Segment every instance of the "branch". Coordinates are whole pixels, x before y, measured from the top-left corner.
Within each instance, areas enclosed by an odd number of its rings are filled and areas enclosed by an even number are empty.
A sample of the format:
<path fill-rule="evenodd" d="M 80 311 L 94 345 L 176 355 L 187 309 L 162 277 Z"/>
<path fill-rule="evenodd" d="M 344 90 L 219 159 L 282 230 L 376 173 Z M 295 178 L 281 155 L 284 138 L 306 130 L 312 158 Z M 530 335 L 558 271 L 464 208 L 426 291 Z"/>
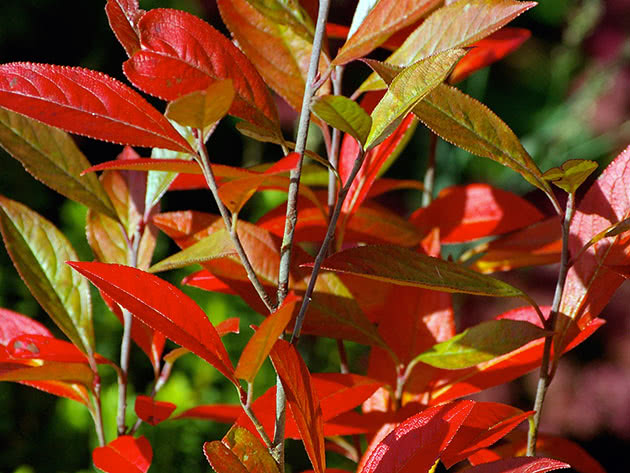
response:
<path fill-rule="evenodd" d="M 285 226 L 281 248 L 277 296 L 277 306 L 281 305 L 288 292 L 289 271 L 295 228 L 297 221 L 297 201 L 303 160 L 310 121 L 310 103 L 315 92 L 314 83 L 318 68 L 323 38 L 330 4 L 330 0 L 320 0 L 319 9 L 312 50 L 306 81 L 299 121 L 295 150 L 299 155 L 298 165 L 291 171 L 286 214 Z"/>
<path fill-rule="evenodd" d="M 203 140 L 202 133 L 198 130 L 193 130 L 194 135 L 198 142 L 198 153 L 199 163 L 202 169 L 204 176 L 217 205 L 226 227 L 240 259 L 253 286 L 270 313 L 274 311 L 274 306 L 264 288 L 259 280 L 243 247 L 233 222 L 230 212 L 221 200 L 219 195 L 215 177 L 212 170 L 206 146 Z"/>
<path fill-rule="evenodd" d="M 365 153 L 360 150 L 347 181 L 339 193 L 336 206 L 334 212 L 331 216 L 326 235 L 315 260 L 312 273 L 295 324 L 290 343 L 297 344 L 304 319 L 306 311 L 310 303 L 312 295 L 323 260 L 326 258 L 329 245 L 335 233 L 337 221 L 340 215 L 343 204 L 353 182 L 360 169 L 364 159 Z"/>
<path fill-rule="evenodd" d="M 541 419 L 543 405 L 547 390 L 552 379 L 550 371 L 551 350 L 554 336 L 553 334 L 545 338 L 545 343 L 534 405 L 535 412 L 530 421 L 528 436 L 527 456 L 535 456 L 537 437 Z M 568 199 L 562 229 L 562 247 L 560 267 L 555 291 L 549 318 L 545 328 L 550 329 L 554 329 L 562 298 L 567 276 L 568 266 L 568 245 L 570 224 L 574 211 L 574 194 L 570 193 Z M 560 355 L 557 352 L 556 357 Z"/>

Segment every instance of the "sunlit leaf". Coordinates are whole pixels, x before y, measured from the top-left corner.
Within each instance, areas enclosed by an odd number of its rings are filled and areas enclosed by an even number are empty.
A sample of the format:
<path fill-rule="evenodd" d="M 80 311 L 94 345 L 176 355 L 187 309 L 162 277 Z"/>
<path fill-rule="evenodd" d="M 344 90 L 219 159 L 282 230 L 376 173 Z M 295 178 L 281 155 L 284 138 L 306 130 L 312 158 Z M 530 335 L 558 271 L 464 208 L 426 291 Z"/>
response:
<path fill-rule="evenodd" d="M 450 72 L 455 64 L 466 52 L 461 49 L 451 49 L 419 61 L 402 70 L 391 82 L 385 95 L 372 112 L 372 126 L 365 144 L 366 149 L 372 148 L 380 143 L 392 133 L 408 113 L 433 89 L 439 85 Z"/>
<path fill-rule="evenodd" d="M 285 100 L 295 110 L 301 110 L 303 93 L 312 49 L 312 40 L 306 39 L 292 28 L 275 22 L 253 7 L 248 0 L 218 0 L 217 3 L 222 19 L 232 34 L 240 48 L 254 65 L 269 86 Z M 322 53 L 319 70 L 323 71 L 327 69 L 330 60 Z M 329 93 L 330 86 L 328 81 L 319 91 L 323 94 Z"/>
<path fill-rule="evenodd" d="M 168 9 L 153 9 L 142 16 L 137 25 L 139 32 L 142 49 L 134 54 L 123 66 L 125 73 L 132 83 L 146 92 L 167 100 L 173 100 L 192 92 L 207 89 L 209 85 L 218 80 L 232 79 L 236 94 L 229 113 L 267 129 L 277 131 L 279 126 L 276 108 L 270 93 L 260 76 L 246 56 L 224 36 L 207 23 L 191 14 L 183 11 Z"/>
<path fill-rule="evenodd" d="M 551 168 L 543 174 L 543 178 L 566 191 L 567 193 L 574 194 L 577 190 L 599 165 L 594 161 L 573 159 L 566 161 L 559 167 Z"/>
<path fill-rule="evenodd" d="M 403 44 L 387 59 L 388 63 L 397 66 L 407 66 L 421 59 L 440 53 L 449 49 L 469 46 L 497 30 L 522 13 L 536 5 L 536 2 L 525 2 L 513 0 L 460 0 L 449 5 L 438 9 L 407 37 Z M 373 74 L 361 85 L 360 90 L 364 91 L 383 88 L 384 84 Z"/>
<path fill-rule="evenodd" d="M 561 469 L 570 468 L 569 464 L 548 458 L 534 457 L 521 457 L 519 458 L 508 458 L 488 463 L 486 463 L 467 469 L 472 473 L 544 473 L 550 471 Z"/>
<path fill-rule="evenodd" d="M 148 440 L 143 436 L 136 438 L 128 435 L 124 435 L 117 438 L 103 447 L 98 447 L 93 450 L 92 457 L 95 466 L 107 473 L 146 473 L 150 466 L 153 456 L 152 448 Z"/>
<path fill-rule="evenodd" d="M 326 465 L 324 443 L 322 412 L 319 399 L 314 390 L 311 381 L 311 376 L 306 365 L 294 347 L 287 342 L 280 340 L 275 344 L 271 354 L 272 363 L 283 384 L 289 406 L 294 417 L 304 445 L 315 471 L 319 473 L 324 473 Z"/>
<path fill-rule="evenodd" d="M 169 103 L 165 115 L 170 119 L 182 125 L 202 130 L 223 118 L 228 112 L 235 97 L 235 92 L 231 79 L 225 79 L 210 84 L 207 89 L 186 94 Z"/>
<path fill-rule="evenodd" d="M 201 357 L 226 376 L 231 382 L 238 383 L 233 376 L 234 370 L 228 355 L 214 327 L 208 320 L 206 315 L 193 300 L 171 284 L 151 274 L 132 267 L 94 262 L 68 262 L 70 266 L 90 280 L 93 284 L 147 325 L 162 333 L 167 337 Z M 160 297 L 154 296 L 160 293 Z"/>
<path fill-rule="evenodd" d="M 365 142 L 370 131 L 372 119 L 357 103 L 343 96 L 337 95 L 325 95 L 315 98 L 311 106 L 311 110 L 320 118 L 333 127 L 351 135 L 363 145 Z"/>
<path fill-rule="evenodd" d="M 321 267 L 325 270 L 351 274 L 363 277 L 403 285 L 419 287 L 447 292 L 455 292 L 500 297 L 523 297 L 523 292 L 516 288 L 499 280 L 482 275 L 459 265 L 436 258 L 427 256 L 404 248 L 382 245 L 384 246 L 365 246 L 352 248 L 335 254 L 325 260 Z"/>
<path fill-rule="evenodd" d="M 265 446 L 248 430 L 238 426 L 233 426 L 224 437 L 222 441 L 238 458 L 245 467 L 249 473 L 280 473 L 279 467 Z"/>
<path fill-rule="evenodd" d="M 427 409 L 403 422 L 381 441 L 370 453 L 359 473 L 386 473 L 395 472 L 406 473 L 414 471 L 428 471 L 436 461 L 441 453 L 447 446 L 469 414 L 474 405 L 474 401 L 460 401 Z"/>
<path fill-rule="evenodd" d="M 252 336 L 243 350 L 234 374 L 235 377 L 245 380 L 251 384 L 254 380 L 257 373 L 278 339 L 282 334 L 293 316 L 296 306 L 300 300 L 290 293 L 285 299 L 282 305 L 273 313 L 269 315 Z"/>
<path fill-rule="evenodd" d="M 71 137 L 61 130 L 53 128 L 14 112 L 8 110 L 0 109 L 0 145 L 11 155 L 23 164 L 26 170 L 43 183 L 65 196 L 111 217 L 115 217 L 115 213 L 109 200 L 95 176 L 88 176 L 80 177 L 81 171 L 90 165 L 88 161 L 75 144 Z"/>
<path fill-rule="evenodd" d="M 168 257 L 152 266 L 149 271 L 154 273 L 188 266 L 192 264 L 201 263 L 217 258 L 220 258 L 237 254 L 227 230 L 223 229 L 219 229 L 185 249 Z"/>
<path fill-rule="evenodd" d="M 138 20 L 146 11 L 139 9 L 138 0 L 108 0 L 105 9 L 110 26 L 116 37 L 124 48 L 129 57 L 135 52 L 141 48 L 139 38 L 135 28 Z"/>
<path fill-rule="evenodd" d="M 554 216 L 517 231 L 504 236 L 475 248 L 461 260 L 466 261 L 470 257 L 483 253 L 481 257 L 472 262 L 471 267 L 482 273 L 487 274 L 499 271 L 505 271 L 526 266 L 551 264 L 559 262 L 562 248 L 561 235 L 561 221 L 559 216 Z"/>
<path fill-rule="evenodd" d="M 551 194 L 549 186 L 534 162 L 510 128 L 496 115 L 483 104 L 451 86 L 440 85 L 415 106 L 413 112 L 427 127 L 445 140 L 477 156 L 486 157 L 506 166 L 521 174 L 526 180 L 546 193 Z"/>
<path fill-rule="evenodd" d="M 449 340 L 435 345 L 429 350 L 417 356 L 413 362 L 422 362 L 442 369 L 460 369 L 470 367 L 513 351 L 530 342 L 545 336 L 546 332 L 533 324 L 526 322 L 511 320 L 495 320 L 482 323 L 465 330 Z"/>
<path fill-rule="evenodd" d="M 297 0 L 247 0 L 247 2 L 255 8 L 269 20 L 278 25 L 285 25 L 302 37 L 309 41 L 313 41 L 314 29 L 313 21 L 307 12 L 305 11 Z"/>
<path fill-rule="evenodd" d="M 410 216 L 410 222 L 415 225 L 421 236 L 425 236 L 434 228 L 440 228 L 440 241 L 444 243 L 461 243 L 489 236 L 511 232 L 532 224 L 542 219 L 544 215 L 527 201 L 515 194 L 486 184 L 470 184 L 463 186 L 454 186 L 442 190 L 438 196 L 428 207 L 420 208 Z"/>
<path fill-rule="evenodd" d="M 413 24 L 419 19 L 440 3 L 439 0 L 381 0 L 371 8 L 354 32 L 351 26 L 350 36 L 335 58 L 332 64 L 341 65 L 366 55 L 386 41 L 393 34 L 406 26 Z"/>
<path fill-rule="evenodd" d="M 6 248 L 23 280 L 39 303 L 59 327 L 77 347 L 91 357 L 94 351 L 94 336 L 92 322 L 92 313 L 89 288 L 85 280 L 72 272 L 64 263 L 67 260 L 77 260 L 77 255 L 65 236 L 50 222 L 23 205 L 4 197 L 0 196 L 0 227 Z"/>
<path fill-rule="evenodd" d="M 214 441 L 210 442 L 205 442 L 203 448 L 206 458 L 216 473 L 248 473 L 248 471 L 235 454 L 225 445 L 219 441 Z"/>
<path fill-rule="evenodd" d="M 539 432 L 536 444 L 537 454 L 556 459 L 571 464 L 573 469 L 579 473 L 605 473 L 605 469 L 585 450 L 576 443 L 568 439 Z M 504 438 L 504 442 L 500 445 L 491 449 L 485 449 L 474 454 L 468 459 L 473 466 L 513 456 L 523 456 L 527 449 L 527 431 L 513 431 Z"/>
<path fill-rule="evenodd" d="M 175 130 L 164 116 L 135 91 L 121 82 L 102 73 L 82 68 L 30 63 L 12 63 L 0 65 L 0 106 L 28 116 L 49 125 L 74 133 L 106 141 L 137 146 L 157 147 L 190 153 L 194 151 L 185 139 Z"/>
<path fill-rule="evenodd" d="M 607 268 L 607 265 L 621 265 L 628 264 L 628 238 L 623 234 L 603 239 L 591 246 L 577 259 L 569 270 L 561 304 L 560 311 L 568 317 L 566 321 L 573 320 L 581 327 L 601 312 L 623 280 L 622 276 Z M 626 192 L 619 189 L 627 189 L 630 182 L 630 171 L 628 165 L 630 161 L 630 147 L 628 147 L 606 168 L 581 201 L 572 220 L 570 230 L 569 249 L 572 256 L 577 256 L 581 249 L 596 235 L 603 231 L 607 231 L 614 223 L 621 222 L 630 217 L 630 198 Z M 566 330 L 566 322 L 562 328 Z"/>
<path fill-rule="evenodd" d="M 160 423 L 168 418 L 176 408 L 175 404 L 169 402 L 157 401 L 152 397 L 142 395 L 138 395 L 135 402 L 134 409 L 137 416 L 145 422 L 154 426 Z"/>

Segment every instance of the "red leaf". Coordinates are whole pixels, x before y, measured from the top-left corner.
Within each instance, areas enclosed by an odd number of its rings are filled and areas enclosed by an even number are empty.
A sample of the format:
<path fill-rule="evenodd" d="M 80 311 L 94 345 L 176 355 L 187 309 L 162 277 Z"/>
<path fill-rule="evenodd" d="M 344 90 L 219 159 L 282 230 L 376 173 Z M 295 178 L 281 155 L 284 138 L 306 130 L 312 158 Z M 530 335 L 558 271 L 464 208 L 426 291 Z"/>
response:
<path fill-rule="evenodd" d="M 137 318 L 132 324 L 131 329 L 131 335 L 132 339 L 150 359 L 155 373 L 160 369 L 161 358 L 166 340 L 164 334 L 155 330 Z M 104 301 L 117 318 L 123 324 L 124 318 L 120 306 L 105 292 L 101 291 L 100 293 Z"/>
<path fill-rule="evenodd" d="M 217 292 L 225 294 L 236 294 L 232 288 L 219 279 L 208 270 L 201 270 L 187 276 L 182 280 L 181 284 L 199 288 L 211 292 Z"/>
<path fill-rule="evenodd" d="M 479 450 L 495 443 L 506 435 L 529 417 L 533 412 L 524 412 L 509 405 L 478 401 L 456 435 L 441 455 L 441 460 L 447 468 L 465 459 Z"/>
<path fill-rule="evenodd" d="M 569 463 L 579 473 L 605 473 L 605 469 L 585 450 L 576 443 L 564 438 L 542 433 L 539 432 L 536 445 L 537 453 Z M 527 446 L 527 432 L 523 431 L 513 431 L 504 438 L 507 442 L 497 447 L 480 451 L 471 456 L 469 460 L 472 465 L 475 465 L 513 456 L 522 456 L 526 454 Z"/>
<path fill-rule="evenodd" d="M 474 467 L 467 470 L 471 473 L 542 473 L 559 469 L 570 468 L 571 465 L 551 459 L 534 457 L 522 457 L 518 458 L 510 458 L 504 459 Z"/>
<path fill-rule="evenodd" d="M 125 73 L 132 83 L 146 92 L 166 100 L 174 100 L 184 95 L 195 91 L 207 89 L 209 85 L 218 80 L 232 79 L 236 94 L 229 113 L 269 130 L 277 132 L 279 124 L 276 108 L 270 93 L 259 74 L 245 55 L 225 37 L 204 21 L 186 12 L 169 9 L 153 9 L 146 13 L 137 24 L 142 50 L 135 53 L 123 66 Z"/>
<path fill-rule="evenodd" d="M 78 384 L 74 384 L 57 381 L 21 381 L 20 384 L 26 385 L 53 395 L 67 398 L 88 406 L 90 402 L 90 398 L 87 389 L 83 386 Z"/>
<path fill-rule="evenodd" d="M 188 143 L 172 126 L 165 117 L 136 92 L 119 81 L 99 72 L 81 68 L 29 63 L 11 63 L 0 65 L 0 105 L 6 108 L 67 131 L 101 140 L 139 146 L 164 148 L 194 154 L 193 150 Z"/>
<path fill-rule="evenodd" d="M 240 319 L 237 317 L 233 317 L 220 322 L 216 327 L 217 332 L 221 338 L 222 337 L 227 334 L 230 333 L 238 334 L 240 329 L 239 327 L 240 323 Z"/>
<path fill-rule="evenodd" d="M 26 334 L 31 334 L 52 337 L 52 335 L 46 327 L 31 318 L 4 308 L 0 308 L 0 345 L 6 345 L 14 338 Z"/>
<path fill-rule="evenodd" d="M 449 83 L 454 84 L 463 80 L 476 71 L 498 61 L 521 46 L 532 35 L 529 30 L 521 28 L 506 27 L 477 42 L 470 46 L 472 48 L 464 58 L 460 60 L 449 77 Z"/>
<path fill-rule="evenodd" d="M 325 456 L 322 413 L 320 402 L 311 384 L 311 377 L 307 367 L 293 345 L 280 340 L 275 344 L 271 353 L 271 357 L 274 367 L 284 386 L 288 403 L 297 425 L 306 450 L 316 473 L 325 473 Z"/>
<path fill-rule="evenodd" d="M 542 219 L 543 215 L 534 207 L 522 198 L 512 193 L 483 184 L 471 184 L 464 186 L 458 186 L 445 189 L 440 194 L 428 207 L 419 209 L 411 215 L 410 220 L 418 229 L 421 235 L 425 235 L 432 229 L 438 226 L 442 243 L 460 243 L 492 235 L 496 235 L 519 229 L 532 224 Z"/>
<path fill-rule="evenodd" d="M 484 252 L 483 256 L 472 263 L 471 267 L 485 274 L 500 271 L 506 271 L 525 266 L 550 264 L 559 262 L 562 244 L 561 239 L 561 218 L 557 215 L 538 222 L 532 225 L 508 234 L 474 249 L 474 253 Z"/>
<path fill-rule="evenodd" d="M 172 413 L 176 409 L 176 405 L 170 402 L 158 401 L 151 397 L 142 395 L 137 395 L 135 403 L 135 412 L 138 417 L 149 424 L 154 426 L 167 419 Z"/>
<path fill-rule="evenodd" d="M 394 155 L 398 154 L 406 144 L 412 133 L 417 122 L 412 114 L 409 114 L 389 137 L 368 152 L 365 157 L 364 162 L 351 187 L 342 209 L 344 213 L 351 213 L 359 207 L 366 197 L 384 164 Z M 342 182 L 346 182 L 353 166 L 359 150 L 359 146 L 356 140 L 349 135 L 345 135 L 341 146 L 339 158 L 339 172 Z M 375 96 L 367 94 L 368 98 Z M 362 103 L 365 109 L 366 104 Z"/>
<path fill-rule="evenodd" d="M 208 420 L 229 424 L 233 424 L 243 412 L 242 406 L 236 405 L 224 405 L 219 404 L 215 405 L 202 405 L 194 407 L 183 412 L 175 417 L 176 419 L 189 418 Z"/>
<path fill-rule="evenodd" d="M 371 453 L 360 473 L 407 473 L 418 471 L 429 471 L 470 413 L 474 405 L 474 401 L 460 401 L 430 408 L 406 420 L 393 430 Z"/>
<path fill-rule="evenodd" d="M 125 266 L 93 262 L 69 262 L 68 264 L 91 281 L 94 285 L 132 313 L 137 318 L 182 346 L 201 357 L 216 368 L 234 383 L 238 383 L 233 375 L 234 369 L 216 330 L 208 320 L 206 315 L 195 302 L 174 286 L 156 276 L 134 268 Z M 154 295 L 160 294 L 159 298 Z"/>
<path fill-rule="evenodd" d="M 88 363 L 88 358 L 76 346 L 71 343 L 45 335 L 26 334 L 13 338 L 7 345 L 7 350 L 11 357 L 24 360 L 33 359 L 71 363 Z"/>
<path fill-rule="evenodd" d="M 606 266 L 628 264 L 628 241 L 627 233 L 610 238 L 604 238 L 589 248 L 573 265 L 569 271 L 561 305 L 560 312 L 583 327 L 593 318 L 597 316 L 608 302 L 624 278 Z M 581 201 L 571 223 L 569 247 L 571 255 L 575 257 L 583 246 L 594 236 L 615 223 L 630 217 L 630 196 L 626 191 L 630 186 L 630 145 L 606 168 Z"/>
<path fill-rule="evenodd" d="M 140 41 L 136 29 L 136 25 L 139 19 L 146 11 L 139 9 L 138 0 L 108 0 L 105 8 L 110 26 L 116 37 L 130 57 L 135 52 L 140 49 Z"/>
<path fill-rule="evenodd" d="M 148 440 L 143 436 L 136 438 L 126 435 L 117 438 L 105 446 L 95 448 L 92 453 L 92 456 L 95 466 L 107 473 L 146 473 L 150 466 L 152 460 L 153 454 L 151 446 Z"/>

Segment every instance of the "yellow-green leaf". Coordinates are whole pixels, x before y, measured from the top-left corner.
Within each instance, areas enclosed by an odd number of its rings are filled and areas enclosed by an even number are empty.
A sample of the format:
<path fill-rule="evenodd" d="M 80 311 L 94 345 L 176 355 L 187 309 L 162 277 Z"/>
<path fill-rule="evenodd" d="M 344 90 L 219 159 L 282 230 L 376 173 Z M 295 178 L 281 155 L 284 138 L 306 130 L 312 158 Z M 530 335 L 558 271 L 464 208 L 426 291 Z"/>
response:
<path fill-rule="evenodd" d="M 311 108 L 313 113 L 330 125 L 352 136 L 362 145 L 364 144 L 370 131 L 372 120 L 362 107 L 355 102 L 343 96 L 335 95 L 326 95 L 314 98 Z"/>
<path fill-rule="evenodd" d="M 595 161 L 573 159 L 565 162 L 559 167 L 552 168 L 545 172 L 542 177 L 550 182 L 566 191 L 567 193 L 574 194 L 577 190 L 599 165 Z"/>
<path fill-rule="evenodd" d="M 90 208 L 114 218 L 116 217 L 112 204 L 95 176 L 81 176 L 81 172 L 91 165 L 75 144 L 72 138 L 65 132 L 11 111 L 0 108 L 0 144 L 9 154 L 22 163 L 26 170 L 37 179 L 64 196 L 81 203 Z"/>
<path fill-rule="evenodd" d="M 58 326 L 75 345 L 90 358 L 94 352 L 94 337 L 92 321 L 92 310 L 88 282 L 64 263 L 69 260 L 76 261 L 78 257 L 68 240 L 52 223 L 22 204 L 0 196 L 0 228 L 6 249 L 21 277 L 39 303 Z"/>
<path fill-rule="evenodd" d="M 175 100 L 168 105 L 166 112 L 167 117 L 181 125 L 203 130 L 218 121 L 226 115 L 230 108 L 235 96 L 235 90 L 231 79 L 226 79 L 212 83 L 206 90 L 192 92 Z"/>
<path fill-rule="evenodd" d="M 519 173 L 529 182 L 551 196 L 553 195 L 549 185 L 532 159 L 511 129 L 495 114 L 480 102 L 453 87 L 441 84 L 430 92 L 413 110 L 414 114 L 430 129 L 445 140 L 475 155 L 491 159 L 510 168 Z"/>
<path fill-rule="evenodd" d="M 189 265 L 202 263 L 217 258 L 222 258 L 228 256 L 235 255 L 236 252 L 226 229 L 223 228 L 216 231 L 183 250 L 168 257 L 152 266 L 148 271 L 154 273 L 184 267 Z"/>
<path fill-rule="evenodd" d="M 498 30 L 520 14 L 536 5 L 536 2 L 524 2 L 513 0 L 460 0 L 437 10 L 424 21 L 387 60 L 391 65 L 406 66 L 420 60 L 452 48 L 459 48 L 468 46 Z M 360 91 L 376 90 L 384 88 L 384 83 L 372 74 L 360 87 Z"/>
<path fill-rule="evenodd" d="M 468 368 L 506 354 L 515 350 L 532 341 L 545 336 L 547 332 L 533 324 L 523 321 L 504 319 L 484 322 L 468 329 L 446 341 L 435 345 L 430 349 L 415 358 L 412 363 L 422 362 L 443 369 L 459 369 Z"/>
<path fill-rule="evenodd" d="M 249 473 L 280 473 L 279 467 L 267 449 L 255 435 L 245 428 L 234 425 L 222 439 L 222 443 L 230 448 L 230 449 L 246 468 Z"/>
<path fill-rule="evenodd" d="M 322 269 L 336 272 L 345 273 L 395 284 L 426 288 L 444 292 L 473 294 L 500 297 L 526 297 L 522 291 L 500 280 L 480 274 L 463 266 L 437 258 L 427 256 L 411 250 L 396 246 L 381 245 L 352 248 L 335 254 L 325 260 L 322 265 Z"/>
<path fill-rule="evenodd" d="M 365 144 L 366 149 L 376 146 L 395 130 L 400 122 L 431 90 L 439 85 L 449 73 L 457 62 L 466 52 L 461 49 L 453 49 L 419 61 L 404 69 L 391 81 L 388 91 L 374 109 L 371 115 L 372 121 L 370 132 Z"/>
<path fill-rule="evenodd" d="M 313 22 L 309 15 L 301 6 L 298 0 L 248 0 L 246 1 L 267 18 L 276 24 L 290 27 L 295 32 L 305 39 L 312 42 L 314 33 L 314 27 Z"/>

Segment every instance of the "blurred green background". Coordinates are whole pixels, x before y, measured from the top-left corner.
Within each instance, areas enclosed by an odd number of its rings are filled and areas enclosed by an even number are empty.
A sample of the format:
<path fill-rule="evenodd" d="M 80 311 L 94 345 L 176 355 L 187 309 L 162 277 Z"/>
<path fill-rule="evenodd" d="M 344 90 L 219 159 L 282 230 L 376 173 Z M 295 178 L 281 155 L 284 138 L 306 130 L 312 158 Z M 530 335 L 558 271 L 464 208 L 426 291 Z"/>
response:
<path fill-rule="evenodd" d="M 512 24 L 531 29 L 533 34 L 520 50 L 492 67 L 479 71 L 460 86 L 467 92 L 484 102 L 510 125 L 543 171 L 573 157 L 600 161 L 602 169 L 630 140 L 630 3 L 626 0 L 543 1 Z M 623 300 L 629 293 L 622 290 L 605 313 L 609 324 L 566 361 L 548 396 L 543 428 L 579 440 L 609 471 L 626 471 L 622 459 L 630 444 L 630 332 Z M 125 81 L 120 65 L 127 57 L 109 29 L 103 8 L 105 1 L 4 0 L 0 17 L 0 62 L 27 61 L 88 67 Z M 96 442 L 89 413 L 80 405 L 14 383 L 0 383 L 0 472 L 69 472 L 92 471 L 90 453 Z M 84 261 L 93 259 L 84 236 L 85 210 L 80 205 L 68 202 L 29 176 L 18 162 L 0 150 L 0 193 L 28 205 L 56 223 L 70 239 Z M 150 471 L 163 473 L 181 471 L 191 473 L 211 470 L 200 451 L 204 441 L 220 438 L 228 426 L 202 421 L 168 421 L 155 428 L 141 428 L 154 447 L 154 461 Z M 458 183 L 487 182 L 523 194 L 548 212 L 546 200 L 514 173 L 490 161 L 476 158 L 443 142 L 439 142 L 437 189 Z M 177 403 L 179 411 L 200 404 L 237 402 L 234 391 L 211 366 L 189 355 L 177 361 L 173 376 L 157 398 Z M 216 162 L 248 165 L 279 158 L 278 150 L 242 139 L 227 119 L 212 138 L 211 151 Z M 242 318 L 241 335 L 229 335 L 224 338 L 234 361 L 249 337 L 248 325 L 262 320 L 237 298 L 183 289 L 201 304 L 214 324 L 234 315 Z M 0 306 L 32 316 L 59 334 L 18 277 L 4 249 L 0 247 Z M 117 360 L 121 326 L 97 297 L 93 297 L 98 351 L 106 357 Z M 420 127 L 407 149 L 390 170 L 391 177 L 423 177 L 428 139 L 426 131 Z M 336 371 L 339 364 L 334 342 L 306 338 L 300 347 L 313 371 Z M 168 7 L 182 9 L 203 17 L 224 32 L 213 0 L 140 0 L 141 8 Z M 550 299 L 556 271 L 553 267 L 533 271 L 525 270 L 511 277 L 541 300 Z M 531 404 L 533 378 L 529 377 L 482 395 L 528 408 Z M 194 208 L 213 212 L 209 194 L 201 192 L 168 195 L 162 207 L 167 210 Z M 113 373 L 104 368 L 104 414 L 108 439 L 113 438 L 117 391 Z M 134 349 L 132 356 L 132 384 L 139 393 L 151 390 L 151 369 L 141 350 Z M 78 138 L 77 142 L 93 164 L 115 158 L 122 147 Z M 389 196 L 385 202 L 404 214 L 419 206 L 419 196 L 412 193 Z M 278 195 L 269 193 L 255 197 L 244 214 L 253 218 L 278 202 Z M 353 1 L 335 0 L 330 21 L 347 24 L 352 16 Z M 365 65 L 350 65 L 343 84 L 350 94 L 368 72 Z M 300 446 L 290 441 L 288 462 L 296 472 L 309 468 Z M 272 371 L 267 364 L 255 383 L 258 395 L 274 382 Z M 365 349 L 351 346 L 352 364 L 360 371 L 365 361 Z M 469 314 L 477 307 L 489 310 L 472 299 L 459 299 L 457 304 Z M 175 250 L 166 238 L 160 238 L 156 260 Z M 176 284 L 190 271 L 175 271 L 165 276 Z M 284 107 L 281 115 L 290 128 L 294 115 Z M 332 466 L 352 466 L 331 455 Z M 314 147 L 320 146 L 317 134 L 311 139 Z M 474 315 L 459 324 L 471 325 Z"/>

